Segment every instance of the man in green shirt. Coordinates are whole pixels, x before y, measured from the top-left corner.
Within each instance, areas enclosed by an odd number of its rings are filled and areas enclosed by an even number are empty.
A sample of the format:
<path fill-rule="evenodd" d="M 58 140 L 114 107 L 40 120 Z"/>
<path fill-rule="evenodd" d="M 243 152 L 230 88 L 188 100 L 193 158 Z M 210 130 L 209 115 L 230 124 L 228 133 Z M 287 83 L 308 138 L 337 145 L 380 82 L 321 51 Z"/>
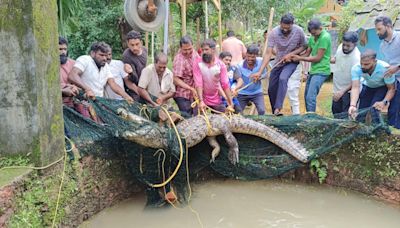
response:
<path fill-rule="evenodd" d="M 305 94 L 306 112 L 316 112 L 316 99 L 318 95 L 320 89 L 325 80 L 328 78 L 331 72 L 330 68 L 331 46 L 331 37 L 329 33 L 322 28 L 321 22 L 317 19 L 312 19 L 308 24 L 308 30 L 312 36 L 309 40 L 308 47 L 304 55 L 300 56 L 296 55 L 292 57 L 292 61 L 302 61 L 311 62 L 311 66 L 305 89 Z"/>

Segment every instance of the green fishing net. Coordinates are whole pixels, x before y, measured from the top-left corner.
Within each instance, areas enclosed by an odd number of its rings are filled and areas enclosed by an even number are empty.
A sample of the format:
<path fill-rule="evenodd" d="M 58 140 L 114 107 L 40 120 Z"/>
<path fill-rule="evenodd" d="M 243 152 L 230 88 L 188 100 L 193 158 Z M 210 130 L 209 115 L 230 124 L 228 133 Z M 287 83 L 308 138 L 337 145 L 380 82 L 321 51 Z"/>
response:
<path fill-rule="evenodd" d="M 96 122 L 89 118 L 83 116 L 71 108 L 64 106 L 65 133 L 75 144 L 82 156 L 90 155 L 106 159 L 123 159 L 135 178 L 147 186 L 165 181 L 177 166 L 180 156 L 180 149 L 177 136 L 173 130 L 165 125 L 160 127 L 157 108 L 151 108 L 139 103 L 130 105 L 123 101 L 98 98 L 94 101 L 88 101 L 100 120 Z M 187 182 L 188 174 L 193 175 L 208 167 L 214 170 L 223 176 L 246 180 L 262 179 L 275 177 L 304 165 L 289 154 L 270 142 L 252 135 L 234 134 L 239 144 L 239 163 L 234 166 L 228 161 L 228 148 L 222 136 L 216 137 L 221 147 L 221 151 L 214 163 L 210 163 L 211 155 L 211 148 L 206 140 L 184 152 L 182 163 L 176 175 L 171 182 L 180 202 L 185 203 L 188 195 Z M 273 126 L 302 143 L 307 150 L 311 152 L 309 160 L 317 158 L 361 136 L 369 136 L 379 131 L 387 131 L 387 127 L 383 120 L 381 115 L 372 109 L 371 108 L 360 110 L 356 121 L 349 120 L 347 113 L 337 114 L 335 119 L 320 116 L 316 114 L 277 117 L 268 115 L 260 116 L 245 116 L 266 125 Z M 161 127 L 166 129 L 163 134 L 168 141 L 168 148 L 164 151 L 145 147 L 124 139 L 119 135 L 126 130 L 133 131 L 148 129 L 157 129 L 161 131 Z M 139 115 L 152 121 L 140 124 L 122 119 L 117 113 L 117 108 L 124 108 L 134 114 Z M 153 203 L 157 202 L 158 190 L 148 187 L 148 202 Z M 168 184 L 165 189 L 169 191 L 170 185 Z"/>

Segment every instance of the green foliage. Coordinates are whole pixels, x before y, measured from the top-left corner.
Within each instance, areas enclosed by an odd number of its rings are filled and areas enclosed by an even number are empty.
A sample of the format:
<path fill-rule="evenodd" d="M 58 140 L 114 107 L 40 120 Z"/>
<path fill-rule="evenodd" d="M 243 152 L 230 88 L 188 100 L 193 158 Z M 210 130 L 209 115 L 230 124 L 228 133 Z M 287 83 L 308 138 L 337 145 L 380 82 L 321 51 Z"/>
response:
<path fill-rule="evenodd" d="M 82 0 L 57 0 L 58 12 L 58 23 L 59 33 L 61 36 L 65 36 L 67 34 L 67 30 L 69 32 L 74 29 L 78 26 L 78 21 L 74 17 L 81 9 L 82 11 Z"/>
<path fill-rule="evenodd" d="M 67 33 L 67 36 L 69 40 L 69 52 L 71 57 L 74 58 L 87 54 L 91 44 L 96 41 L 104 41 L 112 46 L 114 58 L 118 59 L 121 58 L 122 52 L 122 47 L 118 23 L 119 19 L 123 16 L 123 1 L 110 0 L 106 1 L 102 0 L 82 0 L 83 5 L 81 10 L 75 15 L 74 20 L 79 21 L 76 28 Z"/>
<path fill-rule="evenodd" d="M 18 155 L 20 156 L 10 157 L 0 157 L 0 169 L 5 167 L 16 166 L 26 166 L 31 163 L 30 162 L 29 158 L 25 157 L 26 156 L 22 156 Z"/>
<path fill-rule="evenodd" d="M 396 158 L 400 158 L 400 140 L 394 137 L 388 138 L 388 135 L 381 135 L 370 139 L 372 138 L 366 138 L 358 140 L 352 143 L 349 149 L 351 151 L 353 151 L 355 161 L 358 167 L 354 168 L 354 171 L 359 172 L 358 174 L 366 178 L 375 178 L 382 177 L 380 178 L 394 177 L 400 174 L 400 160 Z"/>
<path fill-rule="evenodd" d="M 325 180 L 328 174 L 327 167 L 328 166 L 326 162 L 325 162 L 321 159 L 315 159 L 310 162 L 310 168 L 312 172 L 316 172 L 318 176 L 319 180 L 320 183 L 322 184 Z"/>
<path fill-rule="evenodd" d="M 304 28 L 307 28 L 307 24 L 309 20 L 313 18 L 315 15 L 326 2 L 326 0 L 307 0 L 309 1 L 305 1 L 303 6 L 293 13 L 296 19 L 296 23 Z"/>
<path fill-rule="evenodd" d="M 9 227 L 49 227 L 52 223 L 54 215 L 60 182 L 62 173 L 60 172 L 55 175 L 40 176 L 36 171 L 25 184 L 24 187 L 27 190 L 17 198 L 15 208 L 16 210 L 9 222 Z M 64 182 L 61 194 L 59 209 L 56 219 L 56 224 L 60 223 L 65 214 L 64 209 L 68 202 L 78 191 L 77 183 L 71 175 L 72 171 L 71 166 L 68 165 L 67 172 Z"/>
<path fill-rule="evenodd" d="M 341 12 L 339 16 L 340 16 L 340 20 L 338 21 L 339 35 L 339 42 L 340 42 L 343 35 L 349 28 L 351 23 L 354 21 L 356 15 L 355 14 L 356 10 L 358 10 L 362 8 L 364 4 L 365 4 L 363 0 L 352 0 L 345 6 L 343 7 Z"/>

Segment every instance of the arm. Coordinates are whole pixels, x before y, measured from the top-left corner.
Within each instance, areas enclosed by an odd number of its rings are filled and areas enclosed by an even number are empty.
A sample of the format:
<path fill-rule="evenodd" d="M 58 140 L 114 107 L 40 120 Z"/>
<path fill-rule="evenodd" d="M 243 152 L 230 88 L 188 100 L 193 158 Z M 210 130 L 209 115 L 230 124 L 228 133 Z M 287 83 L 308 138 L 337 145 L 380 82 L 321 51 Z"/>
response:
<path fill-rule="evenodd" d="M 349 84 L 347 87 L 340 91 L 336 92 L 333 96 L 333 100 L 336 102 L 347 92 L 351 89 L 352 89 L 352 84 Z"/>
<path fill-rule="evenodd" d="M 386 85 L 388 89 L 384 99 L 383 101 L 379 101 L 374 103 L 373 107 L 380 111 L 383 111 L 389 104 L 390 103 L 385 103 L 392 100 L 394 96 L 396 91 L 394 82 L 393 84 L 388 84 Z"/>
<path fill-rule="evenodd" d="M 360 91 L 360 81 L 358 80 L 354 80 L 352 81 L 351 94 L 350 107 L 348 111 L 350 116 L 354 118 L 355 118 L 356 113 L 357 109 L 357 105 L 359 97 Z"/>
<path fill-rule="evenodd" d="M 150 104 L 153 106 L 158 106 L 158 104 L 152 100 L 149 94 L 146 89 L 139 87 L 138 86 L 138 90 L 140 97 L 141 97 L 145 100 Z"/>
<path fill-rule="evenodd" d="M 193 76 L 194 82 L 198 97 L 199 101 L 199 103 L 198 108 L 203 111 L 206 106 L 204 102 L 203 95 L 203 81 L 201 72 L 199 66 L 198 61 L 194 61 L 193 66 Z"/>
<path fill-rule="evenodd" d="M 114 92 L 121 96 L 129 103 L 133 103 L 133 99 L 125 92 L 123 88 L 122 88 L 117 84 L 115 82 L 114 78 L 109 78 L 107 81 L 107 83 L 111 88 Z"/>
<path fill-rule="evenodd" d="M 83 73 L 81 70 L 75 67 L 72 69 L 68 76 L 68 80 L 72 83 L 79 87 L 79 88 L 83 89 L 87 96 L 92 99 L 95 99 L 95 95 L 93 91 L 81 80 L 81 76 Z"/>
<path fill-rule="evenodd" d="M 174 85 L 178 86 L 187 90 L 190 90 L 192 92 L 193 96 L 195 96 L 196 98 L 197 94 L 196 89 L 188 85 L 178 76 L 174 76 L 173 79 Z"/>
<path fill-rule="evenodd" d="M 233 108 L 234 105 L 233 104 L 232 97 L 230 89 L 228 76 L 227 73 L 227 69 L 225 65 L 223 64 L 221 65 L 220 80 L 220 84 L 222 88 L 225 93 L 227 102 L 228 103 L 228 107 Z"/>
<path fill-rule="evenodd" d="M 76 96 L 79 92 L 79 88 L 77 86 L 70 84 L 65 84 L 65 86 L 61 89 L 62 91 L 62 96 L 69 97 Z"/>
<path fill-rule="evenodd" d="M 318 48 L 317 55 L 315 56 L 309 56 L 311 52 L 311 48 L 310 51 L 307 56 L 297 56 L 299 55 L 293 56 L 292 60 L 295 61 L 304 61 L 314 63 L 320 62 L 323 57 L 325 53 L 326 49 L 324 49 L 320 48 L 319 50 Z M 307 53 L 310 50 L 307 50 L 306 55 Z"/>
<path fill-rule="evenodd" d="M 251 75 L 249 76 L 255 80 L 258 80 L 260 77 L 263 71 L 269 63 L 272 55 L 273 49 L 272 47 L 268 47 L 266 53 L 266 54 L 263 59 L 262 64 L 258 72 Z"/>
<path fill-rule="evenodd" d="M 303 51 L 307 49 L 307 45 L 304 45 L 300 47 L 284 56 L 283 58 L 283 62 L 290 62 L 292 61 L 292 57 L 296 55 L 298 55 L 303 52 Z"/>
<path fill-rule="evenodd" d="M 156 103 L 160 105 L 164 104 L 171 98 L 175 95 L 175 92 L 169 91 L 171 92 L 169 92 L 166 94 L 159 97 L 156 101 Z"/>
<path fill-rule="evenodd" d="M 125 86 L 132 91 L 133 91 L 137 94 L 139 94 L 139 89 L 137 85 L 132 82 L 129 78 L 129 76 L 128 76 L 124 78 L 123 78 Z"/>
<path fill-rule="evenodd" d="M 227 97 L 224 91 L 220 86 L 218 89 L 218 90 L 219 95 L 222 96 L 226 101 L 227 99 Z"/>

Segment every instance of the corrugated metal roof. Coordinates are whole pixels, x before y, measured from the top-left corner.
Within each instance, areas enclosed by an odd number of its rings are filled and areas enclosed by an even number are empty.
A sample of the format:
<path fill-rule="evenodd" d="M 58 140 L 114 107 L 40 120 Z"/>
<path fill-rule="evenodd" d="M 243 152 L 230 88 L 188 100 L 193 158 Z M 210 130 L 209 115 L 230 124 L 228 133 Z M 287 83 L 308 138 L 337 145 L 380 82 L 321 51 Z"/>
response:
<path fill-rule="evenodd" d="M 376 17 L 382 15 L 388 16 L 393 19 L 394 26 L 396 30 L 400 29 L 400 0 L 396 0 L 391 4 L 381 3 L 377 1 L 370 1 L 366 2 L 364 8 L 360 9 L 361 10 L 356 11 L 357 16 L 351 24 L 349 30 L 354 31 L 360 29 L 371 29 L 375 27 L 374 22 Z"/>

